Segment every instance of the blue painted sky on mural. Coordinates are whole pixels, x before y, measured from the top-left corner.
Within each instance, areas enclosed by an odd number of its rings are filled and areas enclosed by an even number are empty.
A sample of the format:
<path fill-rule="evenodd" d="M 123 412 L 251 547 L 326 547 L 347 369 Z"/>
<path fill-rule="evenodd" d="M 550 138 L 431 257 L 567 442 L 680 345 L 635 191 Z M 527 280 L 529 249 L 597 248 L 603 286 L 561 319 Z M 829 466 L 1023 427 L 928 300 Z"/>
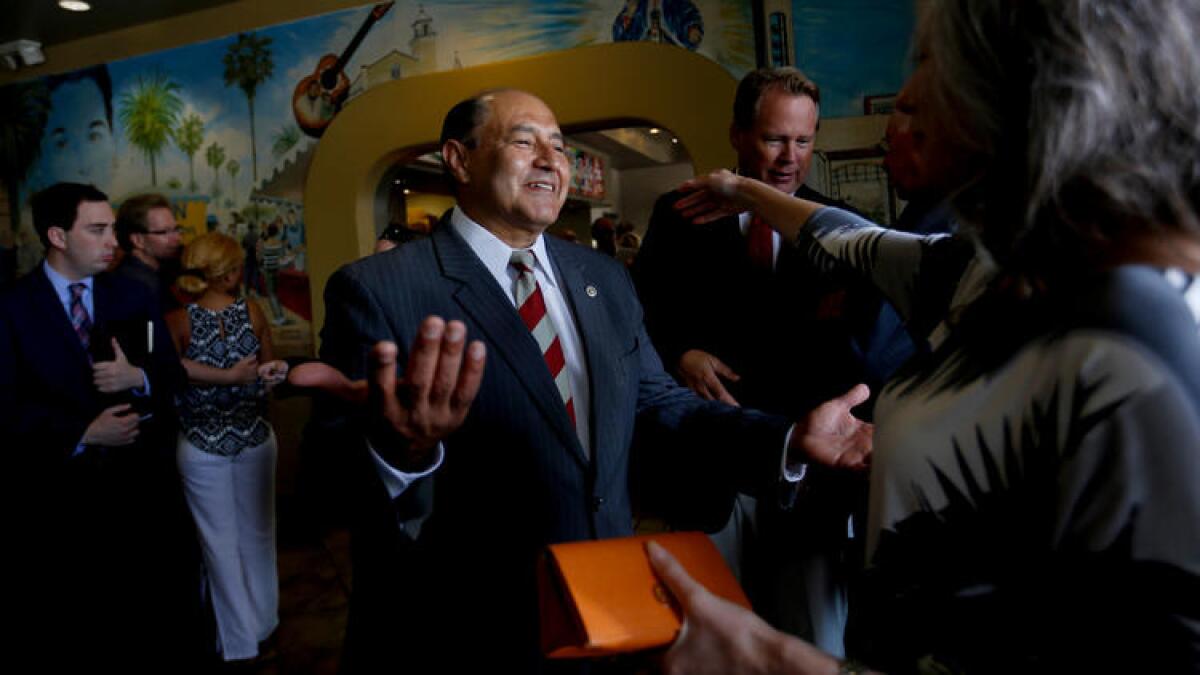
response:
<path fill-rule="evenodd" d="M 432 19 L 437 36 L 434 70 L 471 66 L 613 40 L 613 25 L 626 0 L 444 0 L 433 3 L 401 0 L 374 26 L 346 68 L 350 75 L 394 49 L 409 53 L 413 22 L 422 11 Z M 908 68 L 908 41 L 913 22 L 912 3 L 883 0 L 793 0 L 793 16 L 796 63 L 823 87 L 823 117 L 862 115 L 862 96 L 897 92 Z M 138 77 L 160 70 L 178 85 L 185 113 L 197 113 L 204 122 L 204 148 L 215 141 L 225 149 L 227 162 L 235 159 L 242 168 L 231 191 L 244 201 L 251 189 L 249 114 L 244 93 L 224 83 L 222 58 L 237 36 L 226 37 L 108 64 L 114 84 L 114 103 L 136 84 Z M 280 131 L 294 126 L 290 102 L 296 83 L 311 73 L 323 53 L 341 54 L 370 11 L 370 4 L 259 30 L 258 34 L 272 38 L 270 49 L 274 66 L 273 76 L 258 88 L 255 103 L 259 179 L 264 179 L 287 159 L 274 157 L 271 144 Z M 749 3 L 742 0 L 691 0 L 704 19 L 703 39 L 696 51 L 723 65 L 736 78 L 753 68 L 753 42 Z M 131 146 L 118 123 L 115 136 L 117 162 L 107 187 L 115 198 L 150 186 L 149 164 L 144 154 Z M 188 181 L 188 160 L 172 143 L 156 159 L 159 184 Z M 200 150 L 194 160 L 199 193 L 210 191 L 215 179 Z M 36 188 L 58 177 L 34 170 L 28 187 Z M 229 186 L 232 179 L 225 171 L 220 178 Z"/>
<path fill-rule="evenodd" d="M 350 75 L 394 49 L 409 53 L 413 22 L 421 12 L 432 18 L 437 37 L 436 70 L 501 61 L 590 44 L 612 42 L 614 20 L 625 5 L 625 0 L 444 0 L 432 3 L 401 0 L 373 27 L 346 67 Z M 183 114 L 196 113 L 204 120 L 204 148 L 216 141 L 226 150 L 226 160 L 236 160 L 241 168 L 233 192 L 244 198 L 251 188 L 249 115 L 246 98 L 238 88 L 224 85 L 222 58 L 237 36 L 227 37 L 110 63 L 115 105 L 144 76 L 159 70 L 180 87 L 178 93 L 184 104 Z M 274 74 L 256 90 L 255 108 L 259 179 L 268 176 L 278 161 L 271 153 L 272 139 L 292 122 L 291 96 L 298 80 L 312 73 L 321 54 L 341 54 L 372 8 L 368 5 L 261 29 L 256 33 L 270 38 Z M 740 0 L 691 0 L 704 17 L 705 31 L 698 52 L 722 64 L 737 78 L 753 67 L 753 43 L 749 4 Z M 107 187 L 115 198 L 150 186 L 149 164 L 144 154 L 131 146 L 117 123 L 115 138 L 118 162 Z M 169 180 L 188 182 L 187 157 L 173 145 L 166 146 L 156 160 L 160 188 Z M 200 149 L 195 158 L 195 170 L 201 193 L 209 190 L 214 179 Z M 57 178 L 46 171 L 34 171 L 27 187 L 36 188 Z"/>
<path fill-rule="evenodd" d="M 793 0 L 792 12 L 796 65 L 820 85 L 822 96 L 822 117 L 862 116 L 864 96 L 897 93 L 910 69 L 909 43 L 915 20 L 913 2 L 880 0 Z"/>

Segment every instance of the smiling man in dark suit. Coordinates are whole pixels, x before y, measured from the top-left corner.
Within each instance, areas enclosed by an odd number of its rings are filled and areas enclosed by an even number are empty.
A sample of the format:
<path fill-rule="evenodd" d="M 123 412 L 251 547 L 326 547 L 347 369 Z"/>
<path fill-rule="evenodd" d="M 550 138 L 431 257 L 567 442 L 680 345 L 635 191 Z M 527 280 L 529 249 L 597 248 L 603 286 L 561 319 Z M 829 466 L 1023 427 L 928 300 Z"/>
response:
<path fill-rule="evenodd" d="M 633 270 L 649 333 L 670 372 L 700 396 L 794 417 L 860 381 L 877 387 L 907 356 L 912 347 L 893 350 L 889 334 L 876 336 L 871 331 L 882 298 L 856 280 L 829 276 L 810 263 L 800 248 L 790 245 L 750 212 L 727 216 L 706 226 L 696 226 L 673 207 L 683 194 L 673 191 L 658 199 Z M 814 476 L 804 500 L 785 510 L 778 499 L 761 500 L 739 495 L 730 522 L 697 524 L 710 531 L 726 526 L 713 536 L 725 555 L 734 562 L 756 611 L 776 628 L 797 634 L 838 655 L 842 650 L 842 634 L 847 615 L 844 563 L 849 505 L 844 498 L 862 488 Z M 729 130 L 729 141 L 737 156 L 737 173 L 755 178 L 780 191 L 817 202 L 847 208 L 805 185 L 815 151 L 820 109 L 820 89 L 798 69 L 763 68 L 747 74 L 737 87 Z M 667 514 L 672 521 L 686 520 L 689 514 Z"/>
<path fill-rule="evenodd" d="M 628 467 L 635 422 L 668 435 L 661 453 L 683 471 L 694 465 L 718 465 L 741 484 L 771 483 L 780 476 L 785 460 L 863 468 L 871 431 L 848 415 L 849 407 L 866 396 L 863 386 L 798 423 L 789 437 L 790 421 L 701 399 L 669 379 L 646 335 L 633 286 L 622 264 L 582 247 L 541 235 L 558 217 L 570 182 L 565 142 L 552 111 L 535 95 L 500 89 L 463 101 L 449 112 L 442 128 L 442 154 L 459 203 L 429 238 L 350 264 L 330 278 L 321 357 L 353 378 L 371 377 L 373 406 L 359 418 L 372 507 L 354 537 L 355 574 L 346 654 L 348 670 L 374 670 L 384 663 L 412 672 L 507 665 L 527 673 L 545 669 L 537 651 L 536 555 L 548 543 L 632 534 Z"/>
<path fill-rule="evenodd" d="M 76 660 L 138 669 L 150 665 L 180 671 L 193 664 L 200 626 L 194 538 L 174 466 L 173 396 L 185 377 L 149 288 L 104 273 L 115 253 L 114 215 L 105 195 L 90 185 L 59 183 L 33 196 L 34 225 L 46 248 L 46 260 L 0 298 L 0 426 L 4 431 L 6 469 L 15 489 L 5 491 L 15 510 L 13 540 L 22 544 L 17 561 L 28 566 L 18 593 L 23 610 L 19 628 L 30 632 L 28 646 L 48 662 Z M 39 640 L 70 638 L 73 648 L 37 652 Z"/>

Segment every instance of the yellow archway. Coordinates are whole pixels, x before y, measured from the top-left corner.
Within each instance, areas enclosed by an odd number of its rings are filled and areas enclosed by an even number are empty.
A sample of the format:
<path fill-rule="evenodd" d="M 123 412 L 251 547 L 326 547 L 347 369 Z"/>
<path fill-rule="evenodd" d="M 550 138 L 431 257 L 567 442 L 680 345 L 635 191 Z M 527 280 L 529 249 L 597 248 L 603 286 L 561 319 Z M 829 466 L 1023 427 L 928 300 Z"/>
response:
<path fill-rule="evenodd" d="M 323 291 L 327 279 L 341 265 L 371 252 L 375 238 L 374 201 L 378 180 L 405 149 L 436 144 L 444 114 L 455 103 L 485 88 L 516 87 L 541 96 L 555 112 L 561 127 L 571 129 L 612 126 L 633 121 L 654 124 L 670 129 L 690 151 L 697 171 L 703 172 L 734 163 L 726 131 L 737 81 L 717 63 L 686 50 L 651 43 L 633 42 L 590 46 L 518 60 L 401 79 L 370 89 L 339 114 L 320 141 L 307 176 L 305 199 L 314 331 L 319 332 L 324 320 Z"/>

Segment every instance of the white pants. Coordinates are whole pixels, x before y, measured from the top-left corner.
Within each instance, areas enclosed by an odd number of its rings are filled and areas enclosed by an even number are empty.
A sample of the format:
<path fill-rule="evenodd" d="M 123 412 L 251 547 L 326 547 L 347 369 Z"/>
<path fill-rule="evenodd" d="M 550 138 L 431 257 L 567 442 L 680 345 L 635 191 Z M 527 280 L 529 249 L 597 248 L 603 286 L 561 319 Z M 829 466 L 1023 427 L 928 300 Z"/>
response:
<path fill-rule="evenodd" d="M 218 649 L 225 660 L 245 659 L 257 656 L 259 642 L 268 638 L 278 624 L 278 576 L 276 562 L 275 512 L 275 474 L 277 458 L 276 438 L 272 432 L 265 442 L 231 457 L 215 455 L 197 449 L 180 436 L 177 447 L 177 458 L 186 497 L 200 536 L 217 626 Z"/>

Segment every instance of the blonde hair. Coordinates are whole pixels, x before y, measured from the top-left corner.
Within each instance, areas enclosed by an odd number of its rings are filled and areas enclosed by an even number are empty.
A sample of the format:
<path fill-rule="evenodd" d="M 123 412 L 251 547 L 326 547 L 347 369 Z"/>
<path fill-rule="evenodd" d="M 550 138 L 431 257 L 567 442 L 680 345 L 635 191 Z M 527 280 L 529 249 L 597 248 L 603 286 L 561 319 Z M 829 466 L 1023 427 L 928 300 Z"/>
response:
<path fill-rule="evenodd" d="M 239 243 L 231 237 L 218 232 L 210 232 L 195 239 L 185 247 L 182 257 L 183 270 L 176 284 L 184 291 L 194 294 L 202 293 L 215 281 L 237 270 L 244 262 L 242 249 Z"/>

